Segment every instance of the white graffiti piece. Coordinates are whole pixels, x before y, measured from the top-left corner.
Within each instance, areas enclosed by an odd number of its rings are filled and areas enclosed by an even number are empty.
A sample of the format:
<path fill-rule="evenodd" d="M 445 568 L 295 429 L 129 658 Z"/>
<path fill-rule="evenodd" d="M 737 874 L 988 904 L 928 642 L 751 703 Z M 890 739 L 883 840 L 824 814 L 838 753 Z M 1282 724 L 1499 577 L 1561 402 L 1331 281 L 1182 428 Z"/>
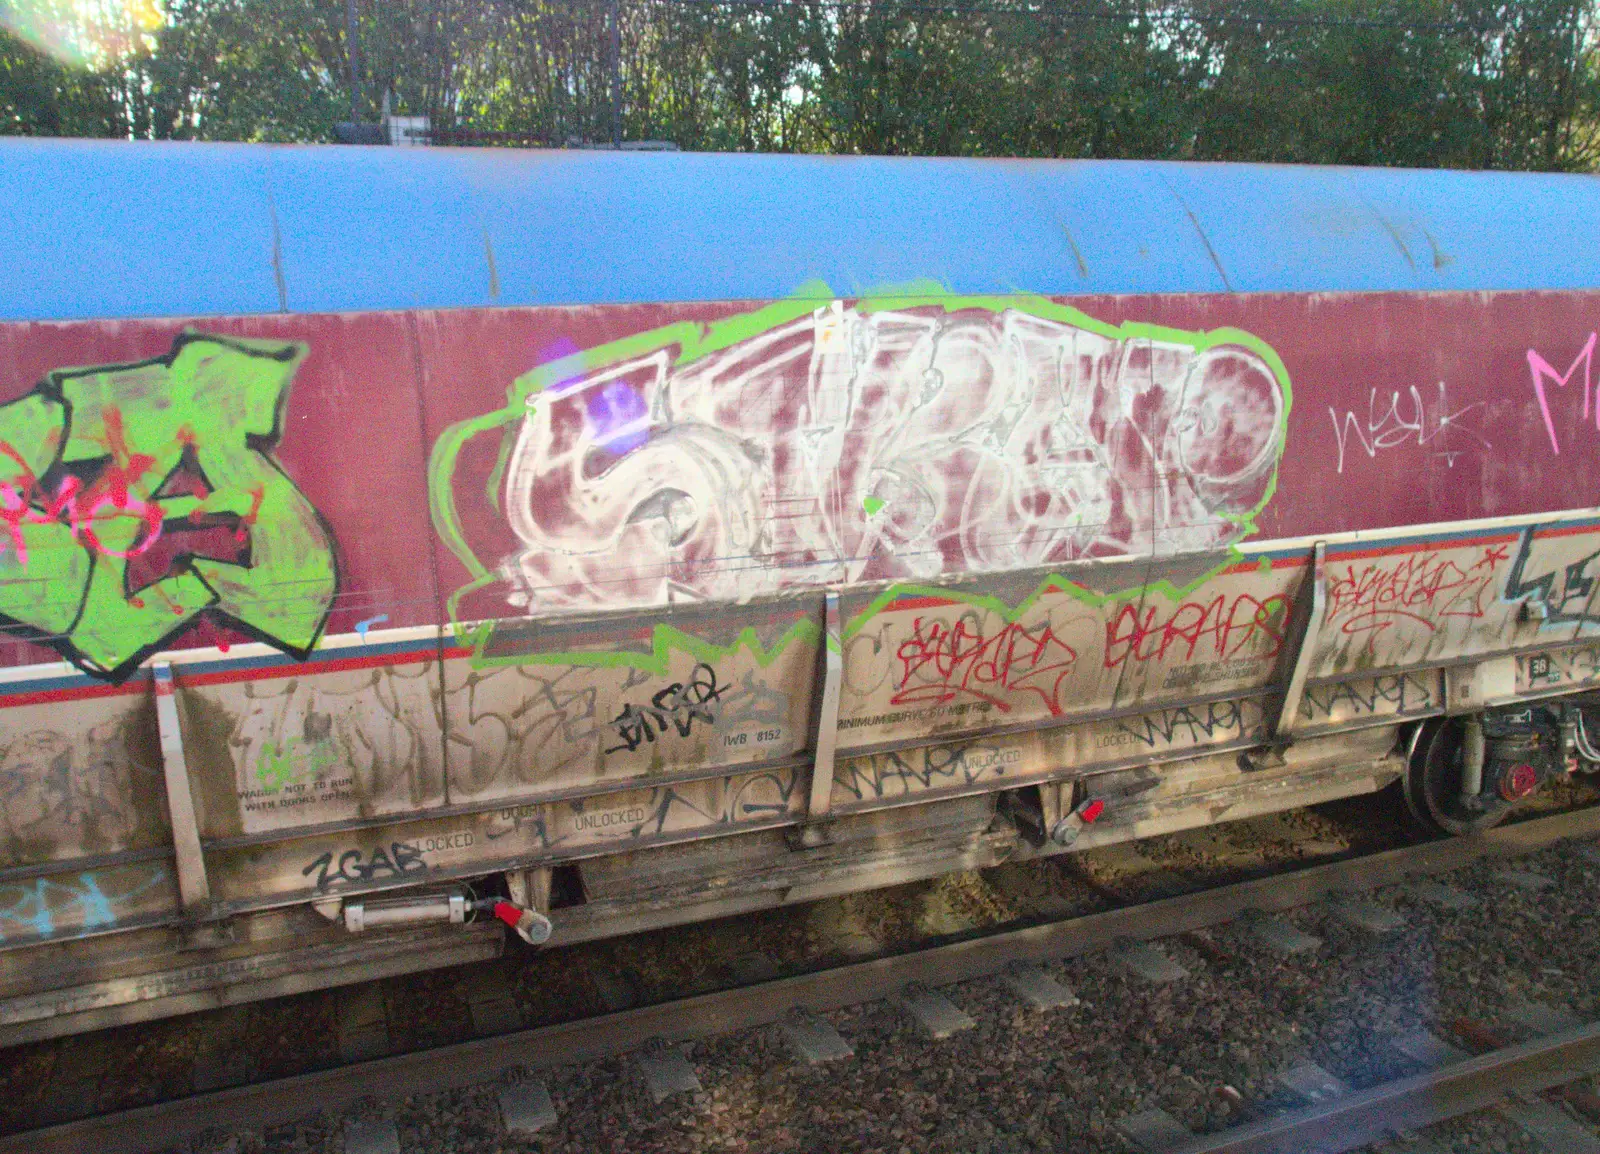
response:
<path fill-rule="evenodd" d="M 998 571 L 1096 557 L 1215 547 L 1237 539 L 1268 490 L 1280 454 L 1285 400 L 1280 382 L 1260 355 L 1241 346 L 1195 347 L 1145 338 L 1119 339 L 1019 311 L 860 311 L 839 303 L 680 367 L 671 348 L 550 387 L 531 399 L 505 473 L 508 521 L 524 548 L 501 564 L 515 604 L 536 607 L 638 606 L 699 599 L 736 600 L 793 587 Z"/>

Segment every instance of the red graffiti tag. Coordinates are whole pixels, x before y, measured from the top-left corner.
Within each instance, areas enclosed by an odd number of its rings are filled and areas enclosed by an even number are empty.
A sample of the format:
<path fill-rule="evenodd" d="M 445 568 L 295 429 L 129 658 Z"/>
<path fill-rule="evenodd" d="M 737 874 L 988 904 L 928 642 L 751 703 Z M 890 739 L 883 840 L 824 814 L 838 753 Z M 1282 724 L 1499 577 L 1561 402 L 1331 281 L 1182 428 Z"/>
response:
<path fill-rule="evenodd" d="M 1055 635 L 1048 622 L 1031 629 L 1013 622 L 987 638 L 980 627 L 963 618 L 952 627 L 941 621 L 925 621 L 920 617 L 914 622 L 912 636 L 896 649 L 902 672 L 892 704 L 927 703 L 944 704 L 966 694 L 1008 713 L 1015 703 L 1006 694 L 1034 694 L 1053 716 L 1061 713 L 1061 692 L 1078 658 L 1075 650 Z"/>
<path fill-rule="evenodd" d="M 1106 625 L 1105 668 L 1112 668 L 1131 660 L 1140 663 L 1174 656 L 1185 662 L 1196 657 L 1226 659 L 1250 649 L 1249 656 L 1267 659 L 1276 656 L 1283 646 L 1287 599 L 1278 593 L 1259 600 L 1245 593 L 1230 598 L 1221 594 L 1211 600 L 1184 602 L 1163 618 L 1156 606 L 1141 610 L 1137 604 L 1125 604 Z"/>
<path fill-rule="evenodd" d="M 1414 621 L 1433 632 L 1445 618 L 1481 618 L 1485 611 L 1485 599 L 1494 584 L 1494 567 L 1509 557 L 1506 547 L 1491 546 L 1467 569 L 1433 552 L 1410 555 L 1398 561 L 1378 561 L 1359 567 L 1353 564 L 1330 570 L 1327 586 L 1328 620 L 1347 636 L 1370 631 L 1374 641 L 1378 632 L 1402 620 Z"/>

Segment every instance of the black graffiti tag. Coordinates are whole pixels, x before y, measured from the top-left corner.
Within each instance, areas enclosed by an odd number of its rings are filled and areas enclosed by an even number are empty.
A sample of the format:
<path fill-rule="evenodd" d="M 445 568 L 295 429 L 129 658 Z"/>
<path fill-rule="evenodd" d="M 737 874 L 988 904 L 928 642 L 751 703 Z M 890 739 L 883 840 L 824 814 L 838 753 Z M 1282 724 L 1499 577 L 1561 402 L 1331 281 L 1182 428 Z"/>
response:
<path fill-rule="evenodd" d="M 324 852 L 302 870 L 303 875 L 308 876 L 317 870 L 316 890 L 323 891 L 338 885 L 355 884 L 391 878 L 415 872 L 426 872 L 428 868 L 418 847 L 394 841 L 387 852 L 381 845 L 366 860 L 360 850 L 352 849 L 341 853 L 336 859 L 331 852 Z"/>
<path fill-rule="evenodd" d="M 674 682 L 655 694 L 643 708 L 629 702 L 612 722 L 621 740 L 619 744 L 604 750 L 608 754 L 624 750 L 634 751 L 647 742 L 652 743 L 670 727 L 683 737 L 689 736 L 695 720 L 714 725 L 716 718 L 712 707 L 729 687 L 718 683 L 716 671 L 704 662 L 694 667 L 688 682 Z"/>
<path fill-rule="evenodd" d="M 1590 553 L 1567 565 L 1542 564 L 1534 558 L 1540 525 L 1529 525 L 1521 534 L 1517 553 L 1506 579 L 1504 601 L 1527 600 L 1545 605 L 1546 614 L 1543 618 L 1545 625 L 1596 620 L 1590 604 L 1596 579 L 1588 570 L 1600 556 L 1600 551 Z"/>

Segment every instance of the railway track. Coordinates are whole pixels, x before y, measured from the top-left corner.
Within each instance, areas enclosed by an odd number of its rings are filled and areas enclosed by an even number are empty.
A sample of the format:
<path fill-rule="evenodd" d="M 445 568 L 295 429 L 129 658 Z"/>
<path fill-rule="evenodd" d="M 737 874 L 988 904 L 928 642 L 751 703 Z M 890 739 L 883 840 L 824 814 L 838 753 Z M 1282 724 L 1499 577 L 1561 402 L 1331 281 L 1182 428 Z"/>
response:
<path fill-rule="evenodd" d="M 1594 1154 L 1600 1150 L 1600 1137 L 1555 1110 L 1555 1102 L 1539 1096 L 1600 1072 L 1600 1023 L 1590 1023 L 1500 1048 L 1477 1056 L 1456 1058 L 1445 1042 L 1435 1054 L 1435 1068 L 1354 1094 L 1337 1094 L 1328 1102 L 1196 1139 L 1176 1139 L 1169 1154 L 1339 1154 L 1476 1111 L 1499 1109 L 1534 1133 L 1555 1154 Z M 1592 1111 L 1587 1090 L 1554 1098 L 1572 1097 Z M 1417 1154 L 1426 1149 L 1410 1143 Z"/>
<path fill-rule="evenodd" d="M 1359 895 L 1495 859 L 1531 855 L 1568 840 L 1600 835 L 1600 809 L 1590 808 L 1501 828 L 1484 836 L 1409 846 L 1169 898 L 1141 901 L 1126 886 L 1091 880 L 1101 896 L 1133 904 L 860 962 L 592 1017 L 181 1098 L 0 1137 L 0 1152 L 116 1154 L 164 1150 L 207 1130 L 268 1131 L 322 1110 L 323 1148 L 366 1154 L 403 1150 L 392 1104 L 488 1086 L 505 1130 L 533 1132 L 557 1119 L 540 1072 L 585 1063 L 621 1061 L 656 1100 L 669 1104 L 678 1091 L 705 1106 L 695 1072 L 679 1045 L 777 1025 L 789 1051 L 819 1061 L 849 1055 L 850 1044 L 824 1015 L 883 1002 L 931 1036 L 960 1034 L 973 1019 L 938 991 L 956 984 L 996 978 L 1026 1005 L 1069 1004 L 1076 999 L 1061 981 L 1063 961 L 1103 952 L 1106 963 L 1159 986 L 1181 969 L 1180 956 L 1222 969 L 1255 967 L 1240 943 L 1246 937 L 1287 958 L 1304 952 L 1309 938 L 1283 915 L 1325 900 L 1344 922 L 1381 937 L 1383 909 Z M 1109 1121 L 1126 1142 L 1151 1150 L 1216 1151 L 1351 1150 L 1390 1134 L 1482 1109 L 1514 1091 L 1533 1094 L 1586 1076 L 1600 1059 L 1600 1026 L 1562 1024 L 1550 1036 L 1513 1041 L 1471 1058 L 1434 1033 L 1414 1030 L 1411 1045 L 1429 1068 L 1352 1091 L 1331 1077 L 1311 1108 L 1285 1113 L 1269 1094 L 1253 1106 L 1237 1091 L 1214 1098 L 1208 1121 L 1250 1119 L 1194 1139 L 1161 1106 L 1158 1093 Z M 1537 873 L 1509 870 L 1502 884 L 1528 885 Z M 1493 1027 L 1479 1027 L 1472 1039 L 1481 1050 Z"/>

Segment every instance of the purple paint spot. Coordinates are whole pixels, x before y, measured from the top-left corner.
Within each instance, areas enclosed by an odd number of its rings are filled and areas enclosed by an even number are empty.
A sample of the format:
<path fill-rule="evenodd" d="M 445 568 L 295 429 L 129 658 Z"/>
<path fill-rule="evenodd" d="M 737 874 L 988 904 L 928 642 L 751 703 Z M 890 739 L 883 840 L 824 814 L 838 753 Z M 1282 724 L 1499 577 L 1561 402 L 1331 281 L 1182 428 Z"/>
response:
<path fill-rule="evenodd" d="M 591 390 L 585 395 L 586 410 L 595 443 L 612 454 L 619 456 L 643 444 L 648 438 L 647 408 L 644 400 L 622 380 L 612 380 L 598 390 Z"/>
<path fill-rule="evenodd" d="M 560 337 L 545 346 L 538 352 L 536 362 L 540 365 L 548 365 L 580 356 L 581 350 L 573 341 L 565 337 Z M 582 368 L 577 368 L 572 374 L 563 377 L 547 386 L 544 392 L 554 396 L 564 396 L 583 380 Z M 574 360 L 575 366 L 582 362 Z"/>
<path fill-rule="evenodd" d="M 537 356 L 537 363 L 545 364 L 580 352 L 579 346 L 568 337 L 563 336 L 557 338 L 540 350 Z"/>

